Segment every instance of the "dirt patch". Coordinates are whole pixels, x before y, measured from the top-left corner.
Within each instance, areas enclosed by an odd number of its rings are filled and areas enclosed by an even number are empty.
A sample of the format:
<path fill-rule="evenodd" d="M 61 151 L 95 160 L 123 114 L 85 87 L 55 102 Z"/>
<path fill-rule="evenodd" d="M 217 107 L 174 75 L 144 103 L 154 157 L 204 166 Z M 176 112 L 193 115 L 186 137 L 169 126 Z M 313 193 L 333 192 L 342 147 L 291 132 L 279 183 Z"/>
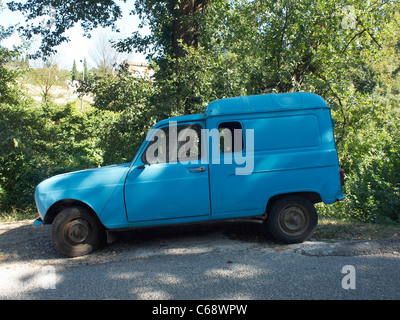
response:
<path fill-rule="evenodd" d="M 351 256 L 372 255 L 391 254 L 396 256 L 400 256 L 400 239 L 376 239 L 372 241 L 359 240 L 349 241 L 341 241 L 329 244 L 325 243 L 320 243 L 318 244 L 314 243 L 310 245 L 307 244 L 295 251 L 301 254 L 311 256 Z"/>

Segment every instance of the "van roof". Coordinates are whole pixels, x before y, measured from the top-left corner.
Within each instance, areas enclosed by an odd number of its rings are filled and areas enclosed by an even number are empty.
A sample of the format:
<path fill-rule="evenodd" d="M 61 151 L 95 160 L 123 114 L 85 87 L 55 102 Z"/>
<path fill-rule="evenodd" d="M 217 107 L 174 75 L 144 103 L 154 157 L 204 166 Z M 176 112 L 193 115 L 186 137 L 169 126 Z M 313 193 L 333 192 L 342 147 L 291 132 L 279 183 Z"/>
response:
<path fill-rule="evenodd" d="M 165 124 L 171 121 L 175 121 L 179 122 L 184 121 L 194 121 L 203 120 L 208 117 L 226 115 L 269 112 L 280 111 L 285 111 L 316 108 L 329 108 L 324 99 L 317 94 L 302 92 L 298 92 L 296 93 L 288 93 L 268 94 L 227 98 L 211 102 L 206 108 L 204 114 L 197 114 L 181 116 L 176 117 L 160 121 L 157 126 Z"/>
<path fill-rule="evenodd" d="M 312 93 L 299 92 L 295 93 L 291 93 L 269 94 L 249 96 L 244 96 L 217 100 L 210 103 L 205 110 L 205 117 L 224 115 L 238 114 L 283 111 L 316 108 L 329 108 L 323 98 L 318 95 Z"/>

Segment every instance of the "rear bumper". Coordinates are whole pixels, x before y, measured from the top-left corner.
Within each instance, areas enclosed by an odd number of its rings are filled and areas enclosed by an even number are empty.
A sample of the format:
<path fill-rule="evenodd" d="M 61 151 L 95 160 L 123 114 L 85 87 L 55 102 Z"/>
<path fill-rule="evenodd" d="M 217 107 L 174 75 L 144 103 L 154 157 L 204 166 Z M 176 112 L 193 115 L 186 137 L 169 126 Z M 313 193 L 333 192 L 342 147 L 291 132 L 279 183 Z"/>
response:
<path fill-rule="evenodd" d="M 346 196 L 342 195 L 338 197 L 337 197 L 336 201 L 342 201 L 346 198 L 344 197 Z"/>

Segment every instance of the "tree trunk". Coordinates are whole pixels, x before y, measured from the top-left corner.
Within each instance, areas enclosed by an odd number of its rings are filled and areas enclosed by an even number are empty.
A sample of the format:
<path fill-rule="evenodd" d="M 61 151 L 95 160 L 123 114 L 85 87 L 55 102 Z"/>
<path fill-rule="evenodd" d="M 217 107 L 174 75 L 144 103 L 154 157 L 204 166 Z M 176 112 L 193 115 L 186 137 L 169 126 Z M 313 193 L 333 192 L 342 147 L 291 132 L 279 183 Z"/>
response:
<path fill-rule="evenodd" d="M 175 58 L 179 58 L 185 55 L 183 46 L 186 45 L 189 47 L 198 47 L 198 35 L 200 26 L 199 19 L 199 14 L 204 13 L 209 2 L 209 0 L 185 0 L 181 1 L 177 0 L 173 0 L 173 11 L 174 19 L 173 24 L 172 45 Z"/>

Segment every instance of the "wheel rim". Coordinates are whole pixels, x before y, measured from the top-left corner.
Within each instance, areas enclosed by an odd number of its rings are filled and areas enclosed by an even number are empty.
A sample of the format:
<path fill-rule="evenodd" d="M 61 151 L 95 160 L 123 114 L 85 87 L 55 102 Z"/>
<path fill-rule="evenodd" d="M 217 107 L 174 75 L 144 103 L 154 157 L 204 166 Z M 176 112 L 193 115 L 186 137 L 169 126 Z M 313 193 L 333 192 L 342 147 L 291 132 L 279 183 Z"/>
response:
<path fill-rule="evenodd" d="M 279 218 L 279 225 L 282 231 L 286 234 L 290 236 L 297 236 L 303 234 L 307 228 L 309 224 L 309 217 L 306 210 L 302 207 L 298 205 L 291 205 L 284 208 L 281 212 Z"/>
<path fill-rule="evenodd" d="M 67 241 L 73 244 L 79 244 L 84 242 L 88 237 L 90 233 L 90 228 L 89 224 L 86 220 L 82 219 L 76 219 L 67 223 L 65 229 L 65 234 Z"/>

